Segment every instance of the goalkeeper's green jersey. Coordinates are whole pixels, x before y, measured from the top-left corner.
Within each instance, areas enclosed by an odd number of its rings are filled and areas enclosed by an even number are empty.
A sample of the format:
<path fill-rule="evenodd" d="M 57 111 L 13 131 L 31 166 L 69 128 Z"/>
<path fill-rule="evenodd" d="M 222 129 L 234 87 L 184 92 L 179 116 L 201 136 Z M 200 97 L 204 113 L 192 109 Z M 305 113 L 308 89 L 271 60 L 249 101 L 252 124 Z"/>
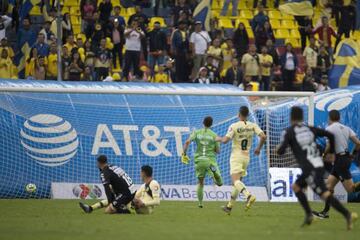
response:
<path fill-rule="evenodd" d="M 216 160 L 216 149 L 221 147 L 219 143 L 215 141 L 217 134 L 210 129 L 208 128 L 204 128 L 202 129 L 196 130 L 190 135 L 190 139 L 196 143 L 197 147 L 194 157 L 195 163 L 199 161 L 208 160 L 212 161 Z"/>

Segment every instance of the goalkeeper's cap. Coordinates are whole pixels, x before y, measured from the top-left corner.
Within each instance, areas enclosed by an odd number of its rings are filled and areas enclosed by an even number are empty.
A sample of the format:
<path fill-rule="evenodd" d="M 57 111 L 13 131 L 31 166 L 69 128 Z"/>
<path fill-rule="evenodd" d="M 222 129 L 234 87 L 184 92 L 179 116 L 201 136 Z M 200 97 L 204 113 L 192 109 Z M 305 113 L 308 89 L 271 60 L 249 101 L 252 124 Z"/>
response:
<path fill-rule="evenodd" d="M 103 163 L 103 164 L 107 163 L 107 159 L 106 155 L 101 155 L 97 158 L 97 162 L 99 163 Z"/>

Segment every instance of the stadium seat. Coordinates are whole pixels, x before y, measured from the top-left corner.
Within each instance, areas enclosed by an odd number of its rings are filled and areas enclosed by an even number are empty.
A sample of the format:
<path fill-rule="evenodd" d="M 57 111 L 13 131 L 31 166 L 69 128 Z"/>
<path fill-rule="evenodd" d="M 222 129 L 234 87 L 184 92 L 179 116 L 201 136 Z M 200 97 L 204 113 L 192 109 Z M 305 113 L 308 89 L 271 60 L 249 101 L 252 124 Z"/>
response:
<path fill-rule="evenodd" d="M 253 18 L 253 14 L 251 10 L 241 10 L 240 13 L 240 17 L 243 18 L 247 19 L 251 19 Z"/>
<path fill-rule="evenodd" d="M 41 11 L 39 6 L 34 6 L 30 11 L 30 15 L 42 15 Z"/>
<path fill-rule="evenodd" d="M 239 1 L 238 6 L 238 10 L 241 10 L 248 9 L 248 5 L 247 7 L 246 1 Z"/>
<path fill-rule="evenodd" d="M 73 24 L 72 26 L 74 34 L 78 34 L 81 33 L 81 27 L 82 26 Z"/>
<path fill-rule="evenodd" d="M 251 27 L 249 23 L 248 19 L 236 19 L 235 28 L 237 28 L 239 24 L 239 23 L 243 23 L 246 28 L 250 28 Z"/>
<path fill-rule="evenodd" d="M 220 12 L 216 10 L 212 10 L 211 13 L 212 18 L 218 18 L 220 16 Z"/>
<path fill-rule="evenodd" d="M 155 22 L 160 22 L 160 26 L 162 27 L 166 27 L 166 24 L 164 18 L 160 17 L 153 17 L 150 19 L 149 26 L 151 28 L 152 28 Z"/>
<path fill-rule="evenodd" d="M 63 14 L 68 13 L 70 12 L 69 7 L 62 7 L 61 13 Z"/>
<path fill-rule="evenodd" d="M 352 38 L 353 38 L 358 41 L 359 39 L 360 41 L 360 31 L 354 31 L 352 34 Z"/>
<path fill-rule="evenodd" d="M 285 43 L 291 43 L 294 48 L 299 48 L 300 46 L 299 39 L 293 38 L 288 38 L 290 39 L 286 39 Z"/>
<path fill-rule="evenodd" d="M 282 20 L 281 23 L 281 28 L 289 29 L 293 29 L 297 28 L 293 20 Z"/>
<path fill-rule="evenodd" d="M 282 19 L 282 15 L 281 15 L 280 11 L 274 10 L 270 10 L 268 13 L 269 18 L 272 19 Z"/>
<path fill-rule="evenodd" d="M 285 14 L 282 14 L 282 19 L 285 20 L 294 20 L 294 16 Z"/>
<path fill-rule="evenodd" d="M 234 28 L 234 27 L 231 20 L 228 18 L 220 18 L 219 21 L 219 27 L 222 28 Z"/>
<path fill-rule="evenodd" d="M 213 0 L 212 3 L 211 9 L 213 9 L 217 10 L 222 9 L 223 3 L 223 1 L 221 0 Z"/>
<path fill-rule="evenodd" d="M 284 39 L 289 38 L 290 34 L 289 36 L 289 31 L 286 29 L 277 29 L 275 32 L 275 38 L 280 39 Z"/>
<path fill-rule="evenodd" d="M 270 24 L 273 29 L 277 29 L 281 28 L 280 20 L 276 19 L 270 19 Z"/>
<path fill-rule="evenodd" d="M 135 8 L 133 7 L 129 8 L 127 8 L 126 11 L 127 11 L 127 15 L 130 16 L 134 14 L 135 14 Z"/>
<path fill-rule="evenodd" d="M 79 2 L 76 0 L 64 0 L 63 2 L 63 6 L 69 6 L 67 7 L 74 6 L 79 6 Z"/>
<path fill-rule="evenodd" d="M 296 29 L 291 29 L 290 32 L 290 36 L 291 38 L 295 38 L 300 39 L 301 37 L 301 36 L 298 30 Z"/>
<path fill-rule="evenodd" d="M 80 9 L 77 7 L 70 7 L 70 15 L 74 15 L 79 16 L 80 14 Z"/>
<path fill-rule="evenodd" d="M 71 16 L 70 19 L 71 19 L 71 23 L 74 25 L 79 25 L 80 24 L 79 17 L 77 16 Z"/>
<path fill-rule="evenodd" d="M 121 4 L 120 0 L 111 0 L 112 5 L 115 6 L 121 6 Z"/>

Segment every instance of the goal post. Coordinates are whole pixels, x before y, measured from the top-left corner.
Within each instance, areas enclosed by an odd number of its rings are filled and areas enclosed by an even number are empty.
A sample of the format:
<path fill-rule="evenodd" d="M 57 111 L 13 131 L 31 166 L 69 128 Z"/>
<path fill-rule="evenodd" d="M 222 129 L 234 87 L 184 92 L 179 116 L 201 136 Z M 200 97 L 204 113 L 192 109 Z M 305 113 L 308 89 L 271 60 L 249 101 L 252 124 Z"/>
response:
<path fill-rule="evenodd" d="M 193 187 L 183 190 L 191 192 L 179 193 L 184 189 L 175 186 L 195 186 L 196 182 L 193 166 L 182 166 L 179 159 L 182 151 L 182 145 L 192 130 L 202 127 L 202 118 L 210 114 L 214 119 L 213 131 L 224 136 L 230 124 L 236 121 L 239 107 L 243 105 L 249 106 L 251 110 L 250 120 L 257 122 L 267 135 L 267 141 L 259 157 L 252 154 L 247 176 L 244 182 L 250 186 L 263 187 L 269 190 L 269 170 L 270 166 L 289 167 L 294 163 L 293 157 L 289 152 L 283 157 L 274 156 L 274 148 L 279 142 L 279 137 L 282 130 L 289 126 L 289 108 L 294 105 L 301 105 L 307 114 L 307 122 L 312 125 L 314 121 L 314 92 L 246 92 L 232 86 L 217 85 L 211 86 L 203 86 L 190 84 L 166 85 L 102 83 L 76 84 L 51 82 L 21 81 L 21 83 L 0 81 L 0 130 L 3 134 L 0 150 L 1 165 L 0 172 L 4 178 L 1 182 L 0 197 L 27 197 L 23 187 L 28 183 L 34 183 L 39 187 L 35 197 L 50 197 L 50 184 L 56 182 L 73 184 L 70 189 L 74 195 L 89 192 L 85 197 L 97 194 L 96 185 L 85 185 L 99 182 L 99 177 L 94 162 L 96 155 L 103 153 L 109 155 L 113 163 L 123 166 L 139 185 L 140 183 L 139 169 L 142 164 L 149 164 L 154 167 L 155 177 L 168 188 L 163 190 L 163 195 L 168 196 L 172 195 L 192 196 Z M 229 157 L 231 150 L 231 144 L 222 147 L 218 160 L 224 179 L 225 185 L 230 185 L 229 168 Z M 215 193 L 215 199 L 224 201 L 226 193 L 220 196 Z M 189 155 L 193 156 L 194 148 L 192 145 Z M 254 138 L 254 144 L 258 144 L 258 139 Z M 2 161 L 10 156 L 9 161 Z M 213 183 L 207 179 L 206 184 Z M 23 174 L 20 179 L 17 174 Z"/>

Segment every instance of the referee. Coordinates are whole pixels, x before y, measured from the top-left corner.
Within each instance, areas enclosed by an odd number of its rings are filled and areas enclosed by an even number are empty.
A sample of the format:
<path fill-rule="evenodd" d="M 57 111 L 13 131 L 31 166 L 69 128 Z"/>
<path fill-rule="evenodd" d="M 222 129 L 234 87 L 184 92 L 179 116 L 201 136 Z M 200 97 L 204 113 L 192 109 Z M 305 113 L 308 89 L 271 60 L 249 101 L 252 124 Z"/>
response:
<path fill-rule="evenodd" d="M 358 150 L 360 149 L 360 142 L 356 135 L 352 129 L 340 123 L 340 114 L 338 110 L 333 110 L 329 112 L 329 125 L 326 130 L 333 134 L 335 138 L 335 151 L 336 155 L 331 172 L 327 180 L 327 186 L 331 193 L 334 193 L 334 188 L 340 180 L 348 193 L 360 191 L 360 182 L 355 184 L 354 184 L 350 170 L 351 162 L 352 160 L 349 152 L 348 145 L 350 139 L 355 145 L 355 149 Z M 326 201 L 325 208 L 320 212 L 313 211 L 314 215 L 320 218 L 329 218 L 329 214 L 330 206 L 328 201 Z M 325 155 L 329 149 L 329 144 L 326 145 Z"/>

